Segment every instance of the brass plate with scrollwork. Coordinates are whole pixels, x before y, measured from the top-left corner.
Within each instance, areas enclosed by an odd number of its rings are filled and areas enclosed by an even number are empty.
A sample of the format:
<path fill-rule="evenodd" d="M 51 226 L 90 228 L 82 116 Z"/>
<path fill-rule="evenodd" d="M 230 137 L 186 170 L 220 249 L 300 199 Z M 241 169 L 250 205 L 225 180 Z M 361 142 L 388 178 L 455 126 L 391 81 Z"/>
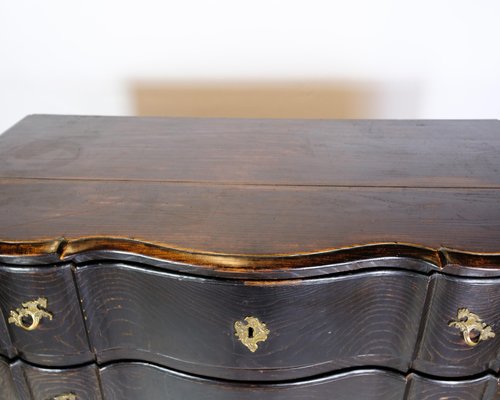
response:
<path fill-rule="evenodd" d="M 260 322 L 258 318 L 249 316 L 242 321 L 236 321 L 234 324 L 235 331 L 235 335 L 239 338 L 240 342 L 248 348 L 251 352 L 255 352 L 258 348 L 258 343 L 266 341 L 270 332 L 264 323 Z"/>
<path fill-rule="evenodd" d="M 10 311 L 10 315 L 8 319 L 8 322 L 25 330 L 30 331 L 35 330 L 39 325 L 42 319 L 43 318 L 54 319 L 51 313 L 47 311 L 48 301 L 46 298 L 38 298 L 38 299 L 22 303 L 22 307 Z"/>
<path fill-rule="evenodd" d="M 495 333 L 493 332 L 492 327 L 483 322 L 477 314 L 471 313 L 467 307 L 458 309 L 456 320 L 450 321 L 448 325 L 451 327 L 455 327 L 461 331 L 466 344 L 472 347 L 477 345 L 482 341 L 495 337 Z"/>

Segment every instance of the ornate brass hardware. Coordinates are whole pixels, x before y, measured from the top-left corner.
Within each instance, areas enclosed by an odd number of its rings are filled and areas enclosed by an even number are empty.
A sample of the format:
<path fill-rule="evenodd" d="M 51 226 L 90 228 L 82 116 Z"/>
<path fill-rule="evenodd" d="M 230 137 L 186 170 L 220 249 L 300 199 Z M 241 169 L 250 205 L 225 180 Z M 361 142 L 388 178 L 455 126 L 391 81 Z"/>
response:
<path fill-rule="evenodd" d="M 76 395 L 72 393 L 67 393 L 69 394 L 62 394 L 53 398 L 52 400 L 77 400 L 77 399 Z"/>
<path fill-rule="evenodd" d="M 47 298 L 38 298 L 38 299 L 22 303 L 22 308 L 18 308 L 10 311 L 10 315 L 8 322 L 25 330 L 30 331 L 35 330 L 39 325 L 42 318 L 47 318 L 51 321 L 53 317 L 52 314 L 46 310 L 48 303 Z"/>
<path fill-rule="evenodd" d="M 249 316 L 244 319 L 245 322 L 241 321 L 234 322 L 235 334 L 238 337 L 242 344 L 246 346 L 251 352 L 255 352 L 258 348 L 258 344 L 257 343 L 266 341 L 268 336 L 270 332 L 264 323 L 260 322 L 258 318 Z"/>
<path fill-rule="evenodd" d="M 450 321 L 448 326 L 457 328 L 461 331 L 466 344 L 472 347 L 478 345 L 482 341 L 495 337 L 495 333 L 493 332 L 492 327 L 483 322 L 477 314 L 471 313 L 467 307 L 458 309 L 456 320 Z"/>

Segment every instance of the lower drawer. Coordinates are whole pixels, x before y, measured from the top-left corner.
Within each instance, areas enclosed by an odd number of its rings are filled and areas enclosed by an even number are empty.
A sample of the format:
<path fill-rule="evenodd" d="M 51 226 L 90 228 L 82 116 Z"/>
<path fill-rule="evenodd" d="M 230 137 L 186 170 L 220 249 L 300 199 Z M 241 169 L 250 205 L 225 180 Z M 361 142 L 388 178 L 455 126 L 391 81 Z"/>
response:
<path fill-rule="evenodd" d="M 163 368 L 141 363 L 113 364 L 101 370 L 101 379 L 103 383 L 104 399 L 109 400 L 186 400 L 260 400 L 264 399 L 275 400 L 442 400 L 500 400 L 500 384 L 496 377 L 488 375 L 472 380 L 432 380 L 413 374 L 407 375 L 374 369 L 362 369 L 315 379 L 275 384 L 265 383 L 259 384 L 235 383 L 204 379 L 170 371 Z"/>
<path fill-rule="evenodd" d="M 99 382 L 99 368 L 95 365 L 91 364 L 75 368 L 55 369 L 38 368 L 20 361 L 17 361 L 9 365 L 6 361 L 0 361 L 0 400 L 102 400 L 101 388 Z M 123 399 L 129 398 L 126 395 Z M 3 385 L 4 381 L 8 384 Z M 147 395 L 144 399 L 148 399 Z"/>
<path fill-rule="evenodd" d="M 5 361 L 0 360 L 0 399 L 5 400 L 267 400 L 436 400 L 450 399 L 457 400 L 500 400 L 500 387 L 498 378 L 487 374 L 474 380 L 434 380 L 414 374 L 407 375 L 376 369 L 362 369 L 309 379 L 284 383 L 262 383 L 234 382 L 202 378 L 172 371 L 164 368 L 141 362 L 127 362 L 111 364 L 102 368 L 92 365 L 63 370 L 38 368 L 18 361 L 10 365 Z"/>
<path fill-rule="evenodd" d="M 118 364 L 103 368 L 101 375 L 103 383 L 104 398 L 108 400 L 137 400 L 141 399 L 156 400 L 186 400 L 261 400 L 265 399 L 280 400 L 331 400 L 333 392 L 336 400 L 402 400 L 405 392 L 405 376 L 395 373 L 385 372 L 378 370 L 362 370 L 338 374 L 322 378 L 289 383 L 275 384 L 265 383 L 259 384 L 235 383 L 199 378 L 179 373 L 175 373 L 159 367 L 138 363 Z"/>

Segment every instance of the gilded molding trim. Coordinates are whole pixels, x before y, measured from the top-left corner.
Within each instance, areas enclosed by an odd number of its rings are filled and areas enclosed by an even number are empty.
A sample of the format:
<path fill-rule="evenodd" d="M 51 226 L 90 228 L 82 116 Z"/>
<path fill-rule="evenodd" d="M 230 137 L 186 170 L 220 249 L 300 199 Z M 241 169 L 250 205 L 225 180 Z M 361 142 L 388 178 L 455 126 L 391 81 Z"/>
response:
<path fill-rule="evenodd" d="M 490 276 L 500 276 L 500 253 L 475 253 L 443 248 L 434 249 L 409 243 L 375 243 L 308 253 L 280 254 L 229 254 L 201 251 L 184 248 L 174 248 L 167 245 L 120 237 L 84 237 L 75 239 L 58 238 L 49 240 L 13 242 L 9 241 L 0 241 L 0 261 L 8 262 L 12 259 L 15 264 L 30 264 L 30 260 L 41 263 L 49 263 L 71 261 L 88 253 L 99 254 L 109 254 L 137 256 L 179 265 L 192 266 L 223 272 L 275 271 L 317 267 L 332 268 L 340 264 L 360 262 L 366 260 L 394 258 L 408 258 L 428 263 L 434 270 L 442 270 L 455 275 L 474 275 L 474 270 Z"/>

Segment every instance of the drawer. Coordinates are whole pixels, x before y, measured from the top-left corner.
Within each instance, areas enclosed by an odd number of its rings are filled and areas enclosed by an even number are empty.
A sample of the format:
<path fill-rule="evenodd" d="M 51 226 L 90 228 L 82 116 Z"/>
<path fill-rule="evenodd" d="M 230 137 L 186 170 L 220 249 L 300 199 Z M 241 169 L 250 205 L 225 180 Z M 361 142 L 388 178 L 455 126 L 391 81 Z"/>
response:
<path fill-rule="evenodd" d="M 231 383 L 226 381 L 210 380 L 178 373 L 162 368 L 142 363 L 126 363 L 107 366 L 101 370 L 101 379 L 103 386 L 103 393 L 106 400 L 226 400 L 319 400 L 332 399 L 332 393 L 336 394 L 334 400 L 351 400 L 355 399 L 372 400 L 403 400 L 404 396 L 406 381 L 404 376 L 394 373 L 375 370 L 362 370 L 292 383 L 268 384 Z"/>
<path fill-rule="evenodd" d="M 433 294 L 426 318 L 426 324 L 417 357 L 413 366 L 416 370 L 439 376 L 457 377 L 478 374 L 488 370 L 498 371 L 500 367 L 500 279 L 473 279 L 459 278 L 442 275 L 433 275 L 431 285 Z M 452 322 L 460 319 L 464 321 L 468 314 L 468 321 L 463 327 L 478 321 L 478 316 L 486 330 L 488 325 L 496 335 L 476 344 L 472 343 L 467 344 L 461 329 Z M 474 329 L 470 338 L 476 343 L 478 331 Z M 468 308 L 468 313 L 464 309 L 458 317 L 459 310 Z"/>
<path fill-rule="evenodd" d="M 152 362 L 185 372 L 227 379 L 248 380 L 272 380 L 293 379 L 345 368 L 364 366 L 386 366 L 406 372 L 411 362 L 426 296 L 428 277 L 416 273 L 396 271 L 363 272 L 327 278 L 271 282 L 250 282 L 182 276 L 124 264 L 98 263 L 79 267 L 76 273 L 91 342 L 100 363 L 118 360 L 138 360 Z M 236 324 L 241 328 L 240 336 L 236 335 Z"/>
<path fill-rule="evenodd" d="M 458 381 L 434 380 L 414 374 L 406 376 L 392 372 L 372 369 L 358 370 L 289 383 L 235 383 L 205 379 L 174 372 L 163 368 L 142 363 L 111 364 L 101 369 L 101 379 L 103 386 L 103 392 L 105 400 L 181 400 L 185 399 L 196 400 L 323 400 L 331 399 L 340 400 L 362 399 L 369 400 L 498 400 L 499 383 L 497 378 L 489 374 L 477 379 Z"/>
<path fill-rule="evenodd" d="M 4 318 L 0 317 L 0 356 L 3 356 L 7 358 L 12 358 L 16 355 L 16 351 L 11 342 L 9 332 L 8 334 L 7 322 Z"/>
<path fill-rule="evenodd" d="M 187 374 L 142 362 L 128 362 L 112 363 L 100 368 L 94 364 L 61 370 L 40 368 L 18 361 L 10 365 L 4 360 L 0 360 L 0 399 L 5 400 L 195 400 L 330 400 L 333 392 L 336 400 L 350 400 L 354 399 L 373 400 L 441 400 L 445 399 L 462 400 L 496 400 L 500 398 L 500 384 L 497 377 L 487 374 L 475 379 L 455 380 L 434 380 L 414 373 L 407 375 L 380 369 L 360 369 L 290 382 L 267 383 L 263 382 L 242 382 L 212 379 Z"/>
<path fill-rule="evenodd" d="M 7 357 L 13 357 L 16 353 L 25 360 L 41 365 L 52 366 L 61 366 L 84 363 L 93 360 L 93 355 L 90 350 L 74 280 L 71 266 L 66 264 L 57 266 L 37 267 L 10 267 L 0 264 L 0 307 L 3 319 L 0 323 L 0 332 L 4 329 L 8 329 L 9 335 L 2 339 L 2 343 L 8 341 L 7 345 L 3 352 Z"/>
<path fill-rule="evenodd" d="M 491 375 L 486 375 L 476 379 L 466 380 L 435 380 L 427 378 L 414 374 L 410 374 L 408 378 L 409 386 L 406 400 L 484 400 L 493 399 L 498 400 L 497 391 L 500 388 L 498 379 Z"/>
<path fill-rule="evenodd" d="M 18 361 L 10 366 L 15 383 L 17 394 L 14 398 L 20 400 L 102 400 L 101 391 L 99 381 L 99 370 L 97 366 L 92 364 L 76 368 L 54 369 L 47 369 L 37 367 Z"/>
<path fill-rule="evenodd" d="M 18 400 L 18 396 L 10 369 L 9 364 L 4 360 L 0 358 L 0 399 L 5 400 Z"/>

